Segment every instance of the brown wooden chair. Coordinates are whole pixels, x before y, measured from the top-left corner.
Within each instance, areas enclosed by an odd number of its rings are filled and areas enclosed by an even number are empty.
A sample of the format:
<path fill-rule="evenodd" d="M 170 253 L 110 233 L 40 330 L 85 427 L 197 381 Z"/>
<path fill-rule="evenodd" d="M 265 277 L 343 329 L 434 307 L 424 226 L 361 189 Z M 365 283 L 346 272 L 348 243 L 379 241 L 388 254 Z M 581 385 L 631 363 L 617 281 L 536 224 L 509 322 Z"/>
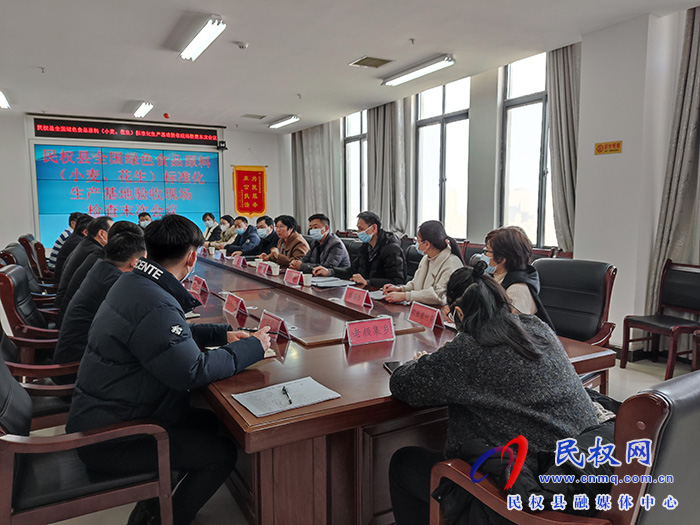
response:
<path fill-rule="evenodd" d="M 692 354 L 692 370 L 698 370 L 698 351 L 696 346 L 684 351 L 678 351 L 679 337 L 684 334 L 691 334 L 700 328 L 700 322 L 666 314 L 664 310 L 669 309 L 700 315 L 700 266 L 676 263 L 668 259 L 663 267 L 657 310 L 654 315 L 638 316 L 631 315 L 625 317 L 623 328 L 623 340 L 620 363 L 620 368 L 625 368 L 627 363 L 630 342 L 651 340 L 652 359 L 658 359 L 660 336 L 670 337 L 667 366 L 665 378 L 670 379 L 673 375 L 677 355 Z M 630 339 L 630 330 L 635 328 L 651 334 L 649 336 Z"/>
<path fill-rule="evenodd" d="M 615 457 L 623 463 L 613 471 L 621 482 L 611 487 L 612 510 L 600 512 L 596 518 L 580 517 L 552 511 L 536 512 L 507 510 L 506 493 L 489 478 L 477 484 L 471 482 L 470 475 L 471 466 L 462 460 L 450 460 L 436 464 L 432 469 L 431 492 L 437 488 L 443 478 L 450 479 L 494 511 L 517 524 L 528 525 L 560 524 L 615 525 L 681 523 L 686 524 L 697 523 L 700 506 L 697 494 L 697 470 L 689 465 L 690 458 L 688 448 L 692 438 L 700 433 L 700 372 L 694 372 L 644 390 L 626 400 L 618 412 L 615 429 Z M 651 440 L 652 466 L 644 466 L 636 460 L 626 463 L 625 454 L 627 442 L 641 439 Z M 438 502 L 430 498 L 430 525 L 444 524 Z M 626 511 L 619 510 L 618 499 L 623 494 L 630 494 L 635 505 Z M 646 493 L 655 498 L 655 505 L 648 510 L 641 508 L 641 499 Z M 670 495 L 679 503 L 675 510 L 666 510 L 661 503 Z M 673 484 L 655 483 L 662 476 L 673 475 Z M 637 477 L 638 483 L 625 482 L 625 476 Z M 527 502 L 523 501 L 523 507 L 527 509 Z"/>
<path fill-rule="evenodd" d="M 9 243 L 4 249 L 0 251 L 0 257 L 8 264 L 16 264 L 22 267 L 28 273 L 27 277 L 29 281 L 31 291 L 38 294 L 55 293 L 57 285 L 50 282 L 44 282 L 37 277 L 32 269 L 29 258 L 24 248 L 18 243 Z"/>
<path fill-rule="evenodd" d="M 154 424 L 142 423 L 122 424 L 86 432 L 47 437 L 30 437 L 32 406 L 28 393 L 12 378 L 7 366 L 0 366 L 0 523 L 10 525 L 34 525 L 55 522 L 147 499 L 159 497 L 162 524 L 172 525 L 171 484 L 168 435 L 164 429 Z M 152 435 L 157 442 L 158 471 L 132 475 L 104 475 L 87 470 L 76 451 L 80 447 L 116 439 L 141 435 Z"/>
<path fill-rule="evenodd" d="M 560 249 L 556 251 L 555 257 L 558 258 L 564 258 L 573 259 L 573 252 L 569 251 L 564 251 Z"/>
<path fill-rule="evenodd" d="M 37 240 L 32 234 L 26 234 L 19 237 L 18 241 L 25 250 L 29 259 L 31 267 L 39 281 L 48 284 L 53 283 L 53 272 L 48 268 L 45 248 L 41 242 Z"/>
<path fill-rule="evenodd" d="M 555 256 L 556 248 L 533 248 L 532 251 L 531 262 L 541 258 L 552 258 Z"/>

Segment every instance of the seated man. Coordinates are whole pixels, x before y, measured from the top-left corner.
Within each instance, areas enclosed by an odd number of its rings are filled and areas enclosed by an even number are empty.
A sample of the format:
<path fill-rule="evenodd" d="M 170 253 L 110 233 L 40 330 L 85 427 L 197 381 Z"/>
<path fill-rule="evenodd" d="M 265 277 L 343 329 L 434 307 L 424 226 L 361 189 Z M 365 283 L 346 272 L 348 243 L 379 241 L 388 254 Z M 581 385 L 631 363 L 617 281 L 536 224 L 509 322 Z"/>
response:
<path fill-rule="evenodd" d="M 128 221 L 118 221 L 111 230 L 109 241 L 105 247 L 104 260 L 98 260 L 91 268 L 75 294 L 68 303 L 53 358 L 55 364 L 75 362 L 82 359 L 88 340 L 88 331 L 98 309 L 109 291 L 122 273 L 132 271 L 139 259 L 146 256 L 146 250 L 143 232 L 139 226 L 129 222 L 138 232 L 120 230 L 121 233 L 113 234 L 121 224 Z M 74 383 L 76 376 L 61 376 L 53 378 L 54 382 L 59 384 Z"/>
<path fill-rule="evenodd" d="M 262 240 L 256 248 L 250 255 L 269 254 L 272 248 L 276 247 L 279 241 L 279 238 L 274 228 L 274 222 L 272 218 L 268 216 L 262 216 L 256 221 L 258 237 Z M 235 252 L 231 255 L 237 255 Z"/>
<path fill-rule="evenodd" d="M 148 259 L 140 259 L 132 272 L 123 274 L 113 286 L 96 314 L 88 338 L 88 344 L 80 366 L 66 429 L 70 432 L 79 432 L 123 422 L 149 419 L 168 430 L 171 467 L 185 473 L 172 499 L 174 524 L 188 524 L 229 475 L 236 462 L 235 443 L 217 434 L 219 423 L 214 413 L 189 408 L 189 392 L 235 374 L 261 359 L 270 344 L 267 327 L 249 337 L 246 332 L 234 332 L 225 324 L 188 324 L 184 315 L 200 304 L 180 283 L 194 270 L 197 259 L 196 251 L 204 242 L 202 233 L 193 222 L 179 215 L 167 215 L 148 226 L 144 233 Z M 80 456 L 89 469 L 109 473 L 136 473 L 157 470 L 155 442 L 150 436 L 99 444 L 79 449 Z M 132 514 L 133 518 L 149 510 L 151 502 L 137 505 Z M 218 346 L 214 350 L 202 351 L 205 347 Z"/>
<path fill-rule="evenodd" d="M 97 262 L 105 257 L 106 245 L 104 250 L 97 250 L 87 255 L 84 260 L 73 274 L 63 296 L 59 310 L 59 326 L 62 320 L 71 300 L 80 287 L 88 273 Z M 108 233 L 108 245 L 113 238 L 122 233 L 127 232 L 132 232 L 143 238 L 143 230 L 140 226 L 128 221 L 118 221 L 113 224 Z"/>
<path fill-rule="evenodd" d="M 55 242 L 49 256 L 47 263 L 47 267 L 52 271 L 54 270 L 57 255 L 66 240 L 68 239 L 75 229 L 77 220 L 83 214 L 80 212 L 72 212 L 69 217 L 69 227 L 62 232 Z"/>
<path fill-rule="evenodd" d="M 79 218 L 76 221 L 76 225 L 73 232 L 64 243 L 57 254 L 54 269 L 54 282 L 59 284 L 65 262 L 72 253 L 87 235 L 87 226 L 93 219 L 89 214 L 81 214 Z"/>
<path fill-rule="evenodd" d="M 103 247 L 107 244 L 108 238 L 108 232 L 114 221 L 109 217 L 103 216 L 94 219 L 87 225 L 87 235 L 78 245 L 66 260 L 62 271 L 56 296 L 54 303 L 54 307 L 61 309 L 63 302 L 63 298 L 74 273 L 90 254 L 99 252 L 100 257 L 103 256 Z"/>
<path fill-rule="evenodd" d="M 305 273 L 312 273 L 313 269 L 319 265 L 329 269 L 340 268 L 348 268 L 350 265 L 350 260 L 348 252 L 344 244 L 335 234 L 330 231 L 330 220 L 325 214 L 316 214 L 309 217 L 309 234 L 314 241 L 311 246 L 309 252 L 300 260 L 291 261 L 289 265 L 292 269 L 300 270 Z"/>
<path fill-rule="evenodd" d="M 226 251 L 228 255 L 252 255 L 260 243 L 260 238 L 255 227 L 248 224 L 248 218 L 241 216 L 237 216 L 234 220 L 234 227 L 236 236 L 232 243 L 226 245 Z"/>
<path fill-rule="evenodd" d="M 406 280 L 406 261 L 398 239 L 395 235 L 381 229 L 381 221 L 375 213 L 368 211 L 359 213 L 357 223 L 358 239 L 364 243 L 349 268 L 342 268 L 330 269 L 323 266 L 316 267 L 313 271 L 314 275 L 327 276 L 331 275 L 344 279 L 349 279 L 361 285 L 369 285 L 373 287 L 382 287 L 386 284 L 404 284 Z"/>
<path fill-rule="evenodd" d="M 149 212 L 143 212 L 138 215 L 139 222 L 138 225 L 143 229 L 144 229 L 152 222 L 152 218 Z"/>

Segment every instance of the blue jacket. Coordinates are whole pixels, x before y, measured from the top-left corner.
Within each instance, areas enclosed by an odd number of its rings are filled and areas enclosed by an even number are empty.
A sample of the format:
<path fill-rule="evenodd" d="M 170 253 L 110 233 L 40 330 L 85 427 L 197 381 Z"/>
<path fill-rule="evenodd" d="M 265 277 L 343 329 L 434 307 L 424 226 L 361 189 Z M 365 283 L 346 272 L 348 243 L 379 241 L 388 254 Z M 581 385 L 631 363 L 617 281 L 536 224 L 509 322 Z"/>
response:
<path fill-rule="evenodd" d="M 226 250 L 229 255 L 234 252 L 241 251 L 243 256 L 256 254 L 256 249 L 261 241 L 256 228 L 250 224 L 244 233 L 236 236 L 235 240 L 230 244 L 226 246 Z"/>
<path fill-rule="evenodd" d="M 254 337 L 227 344 L 226 335 L 229 326 L 224 324 L 202 324 L 188 325 L 184 314 L 200 304 L 173 275 L 157 264 L 141 258 L 133 272 L 123 274 L 112 287 L 96 314 L 89 333 L 87 347 L 80 365 L 67 425 L 67 432 L 77 432 L 117 423 L 141 419 L 150 419 L 165 427 L 177 423 L 188 406 L 188 390 L 203 387 L 214 381 L 229 377 L 263 358 L 264 352 L 260 341 Z M 204 351 L 199 348 L 219 345 L 216 349 Z"/>

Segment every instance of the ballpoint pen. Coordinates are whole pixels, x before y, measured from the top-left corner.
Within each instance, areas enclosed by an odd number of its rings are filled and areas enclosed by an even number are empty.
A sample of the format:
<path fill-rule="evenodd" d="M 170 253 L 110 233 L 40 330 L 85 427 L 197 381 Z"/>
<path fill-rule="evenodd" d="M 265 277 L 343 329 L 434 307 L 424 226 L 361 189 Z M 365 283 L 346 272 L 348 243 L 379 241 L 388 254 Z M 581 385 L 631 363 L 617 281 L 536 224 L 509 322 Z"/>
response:
<path fill-rule="evenodd" d="M 293 402 L 290 396 L 286 387 L 287 386 L 283 386 L 282 388 L 282 392 L 284 396 L 288 399 L 289 404 L 292 404 Z"/>
<path fill-rule="evenodd" d="M 240 327 L 236 330 L 251 332 L 256 332 L 260 330 L 260 328 L 252 328 L 244 327 Z M 268 334 L 273 335 L 278 335 L 278 332 L 274 331 L 269 331 Z"/>

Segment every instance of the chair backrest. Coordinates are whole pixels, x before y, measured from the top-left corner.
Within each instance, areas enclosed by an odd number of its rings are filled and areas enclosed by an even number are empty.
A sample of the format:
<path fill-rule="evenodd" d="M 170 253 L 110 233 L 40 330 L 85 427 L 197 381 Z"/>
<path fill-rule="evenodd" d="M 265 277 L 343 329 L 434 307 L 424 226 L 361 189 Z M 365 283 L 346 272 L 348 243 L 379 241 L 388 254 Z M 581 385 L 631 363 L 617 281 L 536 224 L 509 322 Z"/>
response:
<path fill-rule="evenodd" d="M 3 251 L 9 253 L 14 259 L 14 263 L 22 267 L 27 275 L 28 284 L 31 292 L 38 293 L 42 293 L 42 288 L 33 271 L 26 252 L 24 248 L 18 243 L 10 243 L 5 247 Z"/>
<path fill-rule="evenodd" d="M 23 324 L 41 328 L 48 328 L 47 322 L 32 299 L 28 284 L 26 272 L 19 265 L 8 265 L 0 269 L 0 297 L 5 315 L 13 333 Z"/>
<path fill-rule="evenodd" d="M 558 258 L 565 258 L 572 259 L 573 257 L 573 252 L 571 251 L 565 251 L 561 249 L 558 249 L 554 256 Z"/>
<path fill-rule="evenodd" d="M 667 259 L 662 274 L 658 310 L 659 314 L 666 307 L 693 313 L 700 315 L 700 266 L 677 263 L 673 263 L 671 259 Z"/>
<path fill-rule="evenodd" d="M 534 261 L 541 258 L 550 258 L 554 257 L 556 250 L 555 248 L 533 248 L 532 251 L 531 260 Z"/>
<path fill-rule="evenodd" d="M 32 402 L 29 395 L 25 390 L 12 376 L 3 359 L 0 365 L 0 433 L 28 436 L 31 428 L 32 410 Z"/>
<path fill-rule="evenodd" d="M 27 254 L 32 269 L 37 277 L 43 279 L 48 278 L 46 260 L 45 249 L 42 243 L 35 238 L 33 234 L 26 234 L 19 237 L 18 241 L 22 246 Z"/>
<path fill-rule="evenodd" d="M 410 244 L 406 250 L 405 255 L 406 255 L 407 271 L 408 280 L 413 279 L 421 260 L 423 256 L 419 253 L 415 244 Z"/>
<path fill-rule="evenodd" d="M 415 243 L 415 239 L 406 235 L 405 235 L 401 237 L 400 242 L 401 250 L 405 253 L 406 253 L 408 248 Z"/>
<path fill-rule="evenodd" d="M 649 475 L 654 482 L 621 483 L 612 487 L 613 509 L 599 514 L 599 518 L 611 519 L 615 525 L 629 524 L 644 525 L 667 523 L 697 523 L 699 514 L 697 488 L 700 475 L 697 468 L 692 467 L 692 448 L 700 432 L 700 370 L 664 382 L 642 391 L 626 400 L 618 412 L 615 433 L 615 457 L 623 464 L 614 471 L 621 480 L 625 475 L 636 476 Z M 625 456 L 628 442 L 648 438 L 651 442 L 651 466 L 644 466 L 635 458 L 628 464 Z M 636 506 L 627 511 L 620 511 L 617 502 L 621 494 L 630 494 Z M 639 501 L 645 493 L 655 497 L 655 505 L 648 510 L 640 510 Z M 674 511 L 665 509 L 662 503 L 670 495 L 680 503 Z M 655 482 L 662 476 L 673 475 L 673 484 Z"/>
<path fill-rule="evenodd" d="M 13 342 L 6 334 L 0 323 L 0 354 L 5 362 L 10 362 L 15 363 L 20 362 L 20 355 L 19 351 L 17 347 Z"/>
<path fill-rule="evenodd" d="M 353 259 L 359 251 L 363 244 L 363 243 L 356 238 L 342 237 L 341 240 L 344 244 L 348 252 L 351 262 Z"/>
<path fill-rule="evenodd" d="M 471 242 L 466 242 L 464 249 L 463 256 L 465 263 L 469 264 L 468 263 L 473 255 L 483 252 L 485 248 L 484 244 L 473 243 Z"/>
<path fill-rule="evenodd" d="M 540 298 L 553 324 L 558 335 L 581 341 L 586 341 L 593 338 L 607 320 L 616 268 L 608 263 L 573 259 L 544 258 L 533 261 L 533 266 L 538 270 L 540 282 Z"/>

